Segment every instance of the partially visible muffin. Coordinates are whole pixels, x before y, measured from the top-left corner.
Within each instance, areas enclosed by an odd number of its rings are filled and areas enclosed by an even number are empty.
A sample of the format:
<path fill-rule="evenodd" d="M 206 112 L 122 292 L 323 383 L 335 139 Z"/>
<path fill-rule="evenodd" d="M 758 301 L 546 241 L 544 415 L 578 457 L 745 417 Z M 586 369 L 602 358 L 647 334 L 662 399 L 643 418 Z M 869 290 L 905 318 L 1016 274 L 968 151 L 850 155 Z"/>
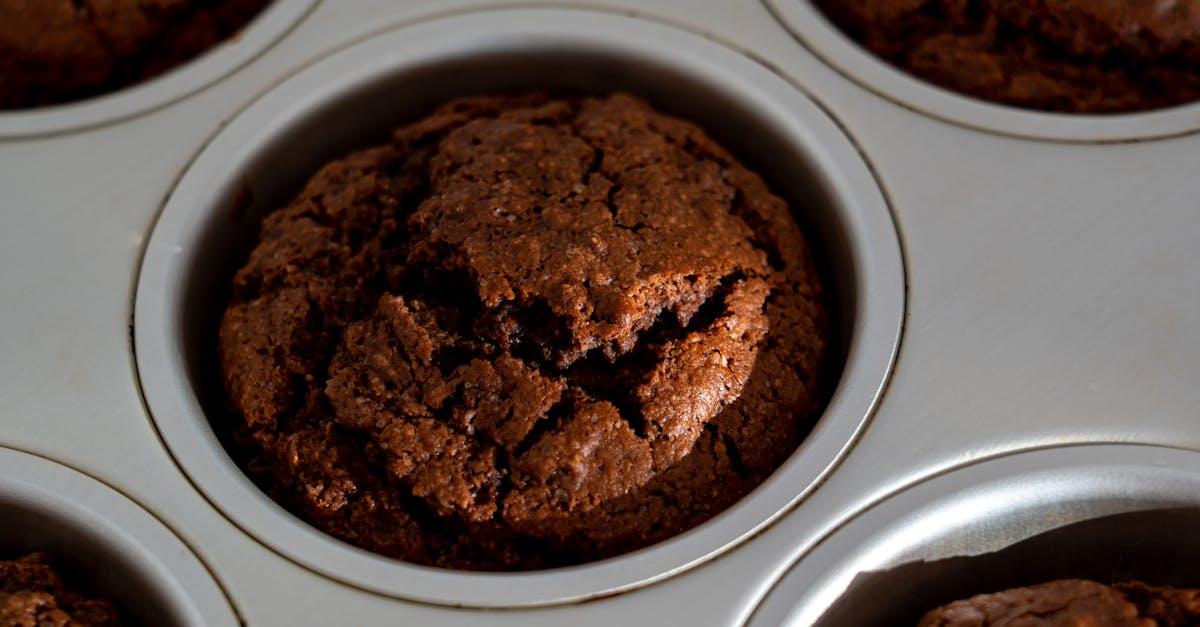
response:
<path fill-rule="evenodd" d="M 980 595 L 932 610 L 919 622 L 919 627 L 1002 627 L 1193 627 L 1200 624 L 1200 590 L 1152 586 L 1139 582 L 1126 582 L 1110 586 L 1087 580 L 1060 580 L 1033 586 Z"/>
<path fill-rule="evenodd" d="M 824 292 L 809 249 L 787 203 L 694 125 L 660 113 L 627 94 L 590 98 L 525 95 L 459 98 L 394 133 L 391 141 L 325 164 L 290 203 L 265 218 L 258 243 L 232 281 L 233 294 L 216 337 L 224 382 L 236 416 L 229 427 L 258 483 L 317 527 L 356 545 L 405 560 L 451 568 L 513 570 L 561 566 L 615 555 L 673 536 L 711 517 L 753 489 L 796 448 L 822 410 L 827 331 Z"/>
<path fill-rule="evenodd" d="M 1113 113 L 1160 109 L 1200 99 L 1200 3 L 1188 0 L 815 0 L 816 4 L 851 37 L 890 63 L 932 83 L 979 98 L 1025 108 L 1077 113 Z"/>
<path fill-rule="evenodd" d="M 271 0 L 0 0 L 0 109 L 21 109 L 68 102 L 95 96 L 149 79 L 189 60 L 240 31 Z"/>
<path fill-rule="evenodd" d="M 18 559 L 5 561 L 0 560 L 0 625 L 7 627 L 118 627 L 123 624 L 116 608 L 109 600 L 86 596 L 66 583 L 45 553 L 32 553 Z"/>

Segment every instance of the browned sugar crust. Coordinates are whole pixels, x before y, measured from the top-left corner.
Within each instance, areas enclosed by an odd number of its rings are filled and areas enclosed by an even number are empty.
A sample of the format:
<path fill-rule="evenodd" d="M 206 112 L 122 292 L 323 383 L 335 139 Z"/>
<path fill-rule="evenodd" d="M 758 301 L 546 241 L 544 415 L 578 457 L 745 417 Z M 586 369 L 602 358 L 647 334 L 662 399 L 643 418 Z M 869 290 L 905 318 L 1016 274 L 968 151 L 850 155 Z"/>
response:
<path fill-rule="evenodd" d="M 158 75 L 194 57 L 235 34 L 265 6 L 270 0 L 0 0 L 0 109 L 27 108 L 67 102 L 102 94 Z"/>
<path fill-rule="evenodd" d="M 1060 580 L 1034 586 L 980 595 L 933 610 L 921 620 L 918 627 L 982 627 L 1006 625 L 1016 627 L 1192 627 L 1200 624 L 1200 590 L 1192 590 L 1150 586 L 1140 582 L 1126 582 L 1109 586 L 1086 580 Z"/>
<path fill-rule="evenodd" d="M 455 99 L 428 117 L 396 131 L 390 143 L 354 153 L 324 166 L 291 203 L 264 219 L 259 243 L 234 279 L 233 297 L 220 325 L 219 346 L 226 388 L 239 416 L 236 432 L 258 481 L 312 524 L 348 542 L 405 560 L 454 568 L 525 569 L 587 561 L 648 545 L 687 529 L 723 509 L 765 478 L 797 445 L 821 409 L 819 370 L 827 345 L 821 289 L 809 252 L 786 203 L 693 125 L 655 112 L 634 97 L 552 99 L 536 95 Z"/>
<path fill-rule="evenodd" d="M 48 557 L 42 553 L 33 553 L 14 560 L 0 561 L 0 625 L 7 627 L 119 627 L 122 623 L 115 607 L 109 600 L 86 597 L 67 585 L 52 566 Z"/>
<path fill-rule="evenodd" d="M 1142 111 L 1168 107 L 1200 99 L 1200 3 L 1188 0 L 818 0 L 817 4 L 849 35 L 890 63 L 931 82 L 978 98 L 1021 107 L 1061 112 L 1102 113 Z"/>

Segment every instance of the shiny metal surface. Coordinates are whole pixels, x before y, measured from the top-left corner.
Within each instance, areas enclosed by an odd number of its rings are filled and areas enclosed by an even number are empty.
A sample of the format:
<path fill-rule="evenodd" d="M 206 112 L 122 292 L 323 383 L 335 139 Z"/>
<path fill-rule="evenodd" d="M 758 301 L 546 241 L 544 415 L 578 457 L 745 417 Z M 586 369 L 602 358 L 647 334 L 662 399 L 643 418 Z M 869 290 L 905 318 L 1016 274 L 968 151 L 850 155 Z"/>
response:
<path fill-rule="evenodd" d="M 949 602 L 979 594 L 1066 578 L 1085 578 L 1108 582 L 1137 579 L 1160 585 L 1196 586 L 1194 558 L 1200 548 L 1200 454 L 1171 449 L 1128 445 L 1102 445 L 1045 449 L 994 459 L 949 472 L 897 494 L 861 514 L 819 544 L 773 588 L 748 625 L 882 626 L 915 624 L 925 612 Z"/>

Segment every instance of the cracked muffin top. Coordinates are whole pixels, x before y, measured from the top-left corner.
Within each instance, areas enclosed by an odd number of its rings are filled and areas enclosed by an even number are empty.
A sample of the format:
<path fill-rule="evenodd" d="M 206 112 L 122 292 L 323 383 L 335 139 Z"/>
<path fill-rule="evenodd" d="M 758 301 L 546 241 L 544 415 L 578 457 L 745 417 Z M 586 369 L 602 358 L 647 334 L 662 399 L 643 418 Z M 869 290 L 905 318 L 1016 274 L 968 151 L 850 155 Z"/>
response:
<path fill-rule="evenodd" d="M 728 496 L 706 505 L 693 497 L 720 490 L 724 476 L 735 499 L 746 492 L 789 454 L 820 409 L 818 368 L 826 350 L 821 287 L 802 237 L 786 204 L 693 125 L 658 113 L 631 96 L 555 99 L 535 94 L 458 99 L 395 133 L 391 143 L 351 154 L 322 168 L 291 203 L 264 219 L 258 244 L 234 279 L 232 300 L 219 324 L 219 357 L 247 467 L 269 491 L 319 527 L 360 546 L 417 562 L 464 568 L 529 568 L 595 559 L 678 533 L 728 505 Z M 778 441 L 745 441 L 771 433 Z"/>
<path fill-rule="evenodd" d="M 1189 627 L 1200 624 L 1200 590 L 1193 590 L 1151 586 L 1140 582 L 1125 582 L 1110 586 L 1087 580 L 1059 580 L 1033 586 L 980 595 L 935 609 L 920 620 L 919 627 L 983 627 L 1007 625 L 1020 625 L 1030 627 L 1078 626 L 1129 627 Z"/>
<path fill-rule="evenodd" d="M 105 93 L 158 75 L 194 57 L 235 34 L 263 8 L 270 0 L 0 0 L 0 109 L 29 108 L 73 101 Z"/>
<path fill-rule="evenodd" d="M 44 553 L 33 553 L 14 560 L 0 560 L 0 624 L 15 627 L 119 627 L 122 623 L 114 605 L 106 600 L 86 597 L 66 584 Z"/>
<path fill-rule="evenodd" d="M 1190 0 L 816 0 L 817 4 L 851 37 L 893 64 L 933 83 L 980 98 L 1026 108 L 1078 113 L 1112 113 L 1160 109 L 1200 99 L 1200 4 Z"/>

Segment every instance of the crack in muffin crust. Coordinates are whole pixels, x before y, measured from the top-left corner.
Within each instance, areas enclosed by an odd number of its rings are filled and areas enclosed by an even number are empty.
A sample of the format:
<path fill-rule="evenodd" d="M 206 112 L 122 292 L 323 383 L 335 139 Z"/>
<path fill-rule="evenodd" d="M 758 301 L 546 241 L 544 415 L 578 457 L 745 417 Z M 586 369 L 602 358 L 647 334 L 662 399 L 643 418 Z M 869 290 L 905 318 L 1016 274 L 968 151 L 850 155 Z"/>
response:
<path fill-rule="evenodd" d="M 821 285 L 788 206 L 693 125 L 655 112 L 632 96 L 557 99 L 527 94 L 457 99 L 395 133 L 391 143 L 353 153 L 322 168 L 290 204 L 265 218 L 258 244 L 234 279 L 234 296 L 219 325 L 219 355 L 227 391 L 242 424 L 233 426 L 259 482 L 315 525 L 354 544 L 407 560 L 459 568 L 516 569 L 575 563 L 647 545 L 698 524 L 749 491 L 790 454 L 820 410 L 826 324 Z"/>

